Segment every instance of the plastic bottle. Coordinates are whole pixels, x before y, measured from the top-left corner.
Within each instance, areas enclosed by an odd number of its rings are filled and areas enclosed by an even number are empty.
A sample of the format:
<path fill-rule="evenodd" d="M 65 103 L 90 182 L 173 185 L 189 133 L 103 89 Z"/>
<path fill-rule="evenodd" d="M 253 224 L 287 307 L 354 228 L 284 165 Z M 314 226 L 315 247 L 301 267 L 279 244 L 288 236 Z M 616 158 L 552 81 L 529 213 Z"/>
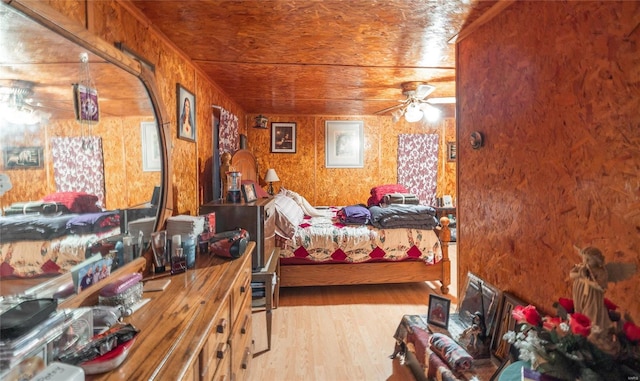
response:
<path fill-rule="evenodd" d="M 132 236 L 128 235 L 124 237 L 123 238 L 123 251 L 124 263 L 129 263 L 134 260 L 133 259 L 133 249 L 134 251 L 132 240 Z"/>

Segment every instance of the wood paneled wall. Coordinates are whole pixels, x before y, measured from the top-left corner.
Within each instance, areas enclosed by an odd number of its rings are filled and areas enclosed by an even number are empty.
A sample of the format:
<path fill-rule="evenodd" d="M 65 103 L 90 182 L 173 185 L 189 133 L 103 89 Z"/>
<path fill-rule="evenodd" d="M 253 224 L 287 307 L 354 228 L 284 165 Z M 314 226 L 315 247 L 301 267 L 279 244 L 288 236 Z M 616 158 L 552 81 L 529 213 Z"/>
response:
<path fill-rule="evenodd" d="M 604 252 L 607 261 L 640 262 L 640 99 L 640 2 L 536 2 L 518 1 L 470 35 L 458 42 L 458 185 L 458 248 L 461 280 L 471 270 L 503 290 L 510 291 L 547 311 L 552 311 L 552 303 L 560 297 L 571 297 L 569 271 L 580 259 L 575 247 L 596 246 Z M 610 285 L 606 296 L 640 320 L 640 273 L 629 280 Z M 485 137 L 485 146 L 474 151 L 468 142 L 472 131 L 481 131 Z"/>
<path fill-rule="evenodd" d="M 150 201 L 154 187 L 161 184 L 161 172 L 144 172 L 142 165 L 141 122 L 154 120 L 141 117 L 117 118 L 103 116 L 99 123 L 92 127 L 92 134 L 102 136 L 102 144 L 105 179 L 105 208 L 110 210 L 137 205 Z M 12 181 L 12 189 L 0 198 L 0 206 L 6 207 L 15 202 L 36 201 L 51 193 L 56 192 L 56 187 L 50 141 L 54 137 L 78 137 L 87 132 L 87 126 L 82 126 L 75 120 L 56 120 L 44 125 L 25 128 L 13 134 L 5 135 L 0 143 L 0 150 L 9 147 L 23 147 L 34 146 L 43 148 L 43 168 L 16 169 L 4 171 Z"/>
<path fill-rule="evenodd" d="M 403 120 L 394 124 L 389 117 L 345 117 L 269 115 L 269 129 L 247 128 L 247 148 L 254 152 L 258 161 L 260 176 L 264 178 L 267 168 L 274 168 L 281 181 L 273 185 L 276 191 L 281 187 L 293 190 L 301 194 L 314 205 L 346 205 L 362 203 L 366 204 L 372 187 L 383 184 L 397 183 L 397 151 L 399 134 L 417 134 L 434 133 L 440 135 L 440 161 L 443 165 L 438 167 L 437 196 L 445 194 L 455 195 L 455 162 L 446 162 L 446 141 L 455 140 L 455 119 L 446 119 L 436 124 L 408 123 Z M 326 120 L 364 120 L 364 132 L 365 146 L 363 168 L 325 168 L 325 124 Z M 296 154 L 274 153 L 270 152 L 272 122 L 296 122 Z M 253 127 L 255 115 L 248 115 L 247 124 Z"/>

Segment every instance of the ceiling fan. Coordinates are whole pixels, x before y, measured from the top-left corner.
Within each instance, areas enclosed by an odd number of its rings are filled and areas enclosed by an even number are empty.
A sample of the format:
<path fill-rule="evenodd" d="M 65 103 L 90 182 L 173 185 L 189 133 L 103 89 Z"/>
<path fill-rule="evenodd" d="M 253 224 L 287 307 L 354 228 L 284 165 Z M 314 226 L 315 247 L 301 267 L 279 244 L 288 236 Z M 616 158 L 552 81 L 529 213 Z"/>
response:
<path fill-rule="evenodd" d="M 392 119 L 395 124 L 403 115 L 408 122 L 418 122 L 424 117 L 430 120 L 439 118 L 440 110 L 432 106 L 434 104 L 440 104 L 455 103 L 455 97 L 426 98 L 435 90 L 435 86 L 422 82 L 416 81 L 406 82 L 401 84 L 402 94 L 406 96 L 406 99 L 400 100 L 398 104 L 378 111 L 374 114 L 383 114 L 391 111 Z"/>

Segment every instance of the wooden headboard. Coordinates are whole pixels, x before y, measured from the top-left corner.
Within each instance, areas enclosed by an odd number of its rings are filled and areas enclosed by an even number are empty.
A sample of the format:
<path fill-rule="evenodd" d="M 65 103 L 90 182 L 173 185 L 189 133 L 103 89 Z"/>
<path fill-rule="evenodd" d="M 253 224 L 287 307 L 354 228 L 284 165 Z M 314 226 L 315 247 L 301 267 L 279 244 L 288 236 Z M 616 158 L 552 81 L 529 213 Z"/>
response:
<path fill-rule="evenodd" d="M 260 180 L 259 179 L 257 160 L 256 159 L 252 152 L 246 149 L 240 149 L 233 154 L 231 160 L 231 165 L 234 169 L 242 174 L 241 180 L 252 180 L 259 184 Z"/>

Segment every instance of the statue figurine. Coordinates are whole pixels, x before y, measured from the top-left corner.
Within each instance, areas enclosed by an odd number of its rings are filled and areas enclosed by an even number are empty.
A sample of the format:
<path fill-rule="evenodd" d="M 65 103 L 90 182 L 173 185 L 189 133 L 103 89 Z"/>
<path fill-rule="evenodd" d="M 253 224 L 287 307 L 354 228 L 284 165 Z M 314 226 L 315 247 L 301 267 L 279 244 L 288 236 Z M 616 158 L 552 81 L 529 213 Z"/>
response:
<path fill-rule="evenodd" d="M 613 325 L 604 302 L 604 294 L 609 282 L 617 282 L 628 278 L 636 272 L 636 265 L 632 263 L 606 263 L 603 253 L 597 247 L 586 247 L 579 251 L 583 263 L 576 264 L 570 272 L 570 278 L 573 283 L 572 289 L 575 311 L 583 314 L 590 318 L 592 326 L 599 326 L 593 332 L 597 335 L 594 339 L 599 342 L 606 341 L 607 332 Z"/>
<path fill-rule="evenodd" d="M 227 179 L 227 172 L 230 172 L 232 170 L 231 163 L 232 155 L 228 152 L 223 152 L 220 157 L 221 163 L 220 170 L 220 174 L 222 186 L 222 200 L 226 200 L 228 184 Z"/>

